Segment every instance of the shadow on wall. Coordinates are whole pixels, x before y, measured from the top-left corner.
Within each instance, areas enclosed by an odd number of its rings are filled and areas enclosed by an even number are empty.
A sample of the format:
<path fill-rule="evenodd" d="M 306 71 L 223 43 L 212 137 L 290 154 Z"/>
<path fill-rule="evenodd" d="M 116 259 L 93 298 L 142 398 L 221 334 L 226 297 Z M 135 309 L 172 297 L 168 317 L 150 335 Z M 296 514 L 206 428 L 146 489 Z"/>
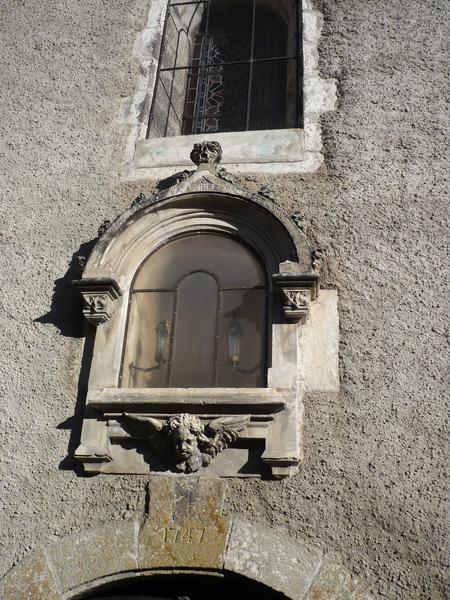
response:
<path fill-rule="evenodd" d="M 42 324 L 52 324 L 59 330 L 60 334 L 66 337 L 78 338 L 86 336 L 83 324 L 81 306 L 81 300 L 75 289 L 71 284 L 72 280 L 80 278 L 85 263 L 98 238 L 82 243 L 77 251 L 73 254 L 67 271 L 62 277 L 55 280 L 54 284 L 52 300 L 49 312 L 33 320 Z"/>
<path fill-rule="evenodd" d="M 85 323 L 82 315 L 81 300 L 76 290 L 72 285 L 72 280 L 80 278 L 86 261 L 98 238 L 82 243 L 79 248 L 72 256 L 67 271 L 62 277 L 55 280 L 50 310 L 45 314 L 33 320 L 42 324 L 50 324 L 56 327 L 62 336 L 74 338 L 85 338 L 85 342 L 81 362 L 77 388 L 77 395 L 73 415 L 58 425 L 56 429 L 70 430 L 70 436 L 67 455 L 59 464 L 59 470 L 72 470 L 79 476 L 88 477 L 82 467 L 74 458 L 74 453 L 79 443 L 86 396 L 88 378 L 92 356 L 95 333 Z"/>

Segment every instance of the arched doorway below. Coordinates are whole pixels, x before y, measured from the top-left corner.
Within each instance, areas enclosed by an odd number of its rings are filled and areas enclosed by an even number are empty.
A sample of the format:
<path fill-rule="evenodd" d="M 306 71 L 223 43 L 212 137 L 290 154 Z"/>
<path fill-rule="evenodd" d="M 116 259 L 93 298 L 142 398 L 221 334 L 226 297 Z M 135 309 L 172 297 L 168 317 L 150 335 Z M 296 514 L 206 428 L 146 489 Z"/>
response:
<path fill-rule="evenodd" d="M 94 590 L 84 594 L 75 596 L 72 600 L 213 600 L 228 600 L 232 598 L 236 600 L 243 600 L 249 598 L 261 600 L 287 600 L 286 596 L 260 583 L 234 573 L 224 572 L 195 572 L 163 574 L 153 574 L 149 576 L 141 576 L 102 585 Z"/>

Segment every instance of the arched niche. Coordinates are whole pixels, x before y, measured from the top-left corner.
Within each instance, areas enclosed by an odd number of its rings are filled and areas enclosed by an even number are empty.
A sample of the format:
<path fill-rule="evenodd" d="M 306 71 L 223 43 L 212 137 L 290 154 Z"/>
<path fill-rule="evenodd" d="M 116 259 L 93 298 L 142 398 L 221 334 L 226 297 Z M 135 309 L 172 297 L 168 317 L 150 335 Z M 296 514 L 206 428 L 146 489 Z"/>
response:
<path fill-rule="evenodd" d="M 110 473 L 144 473 L 176 469 L 187 473 L 196 471 L 223 476 L 259 476 L 269 469 L 275 477 L 284 477 L 296 471 L 300 458 L 299 423 L 301 408 L 301 394 L 298 384 L 297 325 L 307 320 L 311 303 L 318 297 L 319 279 L 305 236 L 265 190 L 258 194 L 239 189 L 218 166 L 221 154 L 220 146 L 213 142 L 195 145 L 192 156 L 198 167 L 196 171 L 182 173 L 171 187 L 149 198 L 142 197 L 126 212 L 114 221 L 97 243 L 85 267 L 82 279 L 74 282 L 84 300 L 84 315 L 96 329 L 81 442 L 76 455 L 87 471 Z M 136 275 L 150 257 L 165 248 L 176 247 L 174 240 L 187 240 L 191 235 L 210 241 L 216 236 L 230 244 L 243 244 L 260 265 L 265 277 L 267 293 L 266 311 L 265 372 L 258 385 L 218 386 L 219 378 L 212 387 L 186 385 L 182 387 L 127 387 L 123 385 L 123 368 L 130 325 L 130 309 Z M 189 465 L 171 455 L 176 451 L 170 445 L 183 428 L 197 439 L 198 459 Z M 176 262 L 184 259 L 173 252 L 166 264 L 168 269 L 176 270 Z M 229 346 L 230 338 L 224 331 L 217 343 Z M 197 270 L 208 272 L 207 261 L 202 261 Z M 205 245 L 205 254 L 213 251 L 213 243 Z M 174 416 L 185 414 L 189 417 L 169 422 Z M 199 282 L 199 300 L 204 290 Z M 230 249 L 230 271 L 234 268 Z M 148 368 L 161 368 L 153 366 L 147 356 Z"/>

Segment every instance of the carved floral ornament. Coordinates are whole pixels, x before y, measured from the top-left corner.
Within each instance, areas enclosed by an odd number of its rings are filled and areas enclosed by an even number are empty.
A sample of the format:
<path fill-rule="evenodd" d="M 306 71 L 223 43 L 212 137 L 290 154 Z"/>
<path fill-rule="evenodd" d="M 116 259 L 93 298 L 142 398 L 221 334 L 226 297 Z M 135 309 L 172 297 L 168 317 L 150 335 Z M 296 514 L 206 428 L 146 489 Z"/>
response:
<path fill-rule="evenodd" d="M 195 145 L 190 156 L 198 168 L 173 177 L 169 186 L 148 197 L 141 193 L 128 211 L 101 229 L 98 240 L 84 268 L 82 278 L 73 282 L 83 300 L 83 313 L 89 323 L 97 326 L 80 444 L 75 455 L 88 472 L 119 473 L 142 473 L 165 470 L 186 474 L 206 471 L 221 476 L 260 476 L 261 472 L 248 471 L 249 454 L 259 448 L 258 468 L 269 468 L 275 477 L 287 477 L 296 471 L 301 457 L 300 440 L 301 392 L 297 386 L 297 323 L 306 323 L 319 292 L 319 270 L 324 258 L 322 251 L 310 252 L 304 232 L 277 203 L 273 191 L 263 188 L 257 192 L 241 189 L 220 165 L 222 150 L 218 142 L 206 141 Z M 265 266 L 274 314 L 268 315 L 271 362 L 265 373 L 265 387 L 183 388 L 122 387 L 121 371 L 133 277 L 149 254 L 177 236 L 182 237 L 193 232 L 204 232 L 236 237 L 253 248 Z"/>

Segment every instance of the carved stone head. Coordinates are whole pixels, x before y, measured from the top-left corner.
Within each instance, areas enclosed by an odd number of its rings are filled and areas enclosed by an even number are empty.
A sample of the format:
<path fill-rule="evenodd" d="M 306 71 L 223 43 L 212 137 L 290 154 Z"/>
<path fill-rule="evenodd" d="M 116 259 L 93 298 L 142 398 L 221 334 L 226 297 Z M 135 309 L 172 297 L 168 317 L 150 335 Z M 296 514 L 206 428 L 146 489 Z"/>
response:
<path fill-rule="evenodd" d="M 182 414 L 169 418 L 165 426 L 168 434 L 171 436 L 173 450 L 177 465 L 177 470 L 188 472 L 193 472 L 199 469 L 203 463 L 203 458 L 199 446 L 199 442 L 209 442 L 208 438 L 204 433 L 204 427 L 199 418 L 194 415 L 186 414 Z"/>
<path fill-rule="evenodd" d="M 198 166 L 202 164 L 208 164 L 211 168 L 215 168 L 222 159 L 222 149 L 219 143 L 214 141 L 206 141 L 194 144 L 193 149 L 190 155 L 191 160 Z"/>

